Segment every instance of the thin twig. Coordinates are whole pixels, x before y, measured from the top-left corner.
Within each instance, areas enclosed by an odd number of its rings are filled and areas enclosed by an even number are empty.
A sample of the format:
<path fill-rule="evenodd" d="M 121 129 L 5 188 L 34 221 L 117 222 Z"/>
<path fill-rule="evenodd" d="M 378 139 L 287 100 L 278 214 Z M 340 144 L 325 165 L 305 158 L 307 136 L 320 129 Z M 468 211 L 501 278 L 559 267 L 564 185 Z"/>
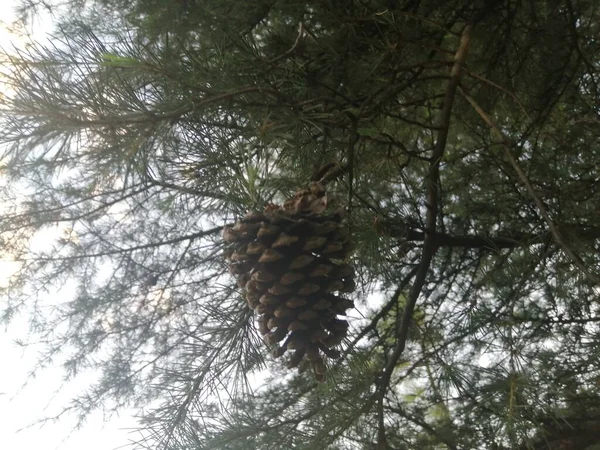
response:
<path fill-rule="evenodd" d="M 506 88 L 480 75 L 465 68 L 465 73 L 470 76 L 479 80 L 493 87 L 494 87 L 510 96 L 513 101 L 517 104 L 525 116 L 528 122 L 532 122 L 532 120 L 523 104 L 515 94 Z"/>
<path fill-rule="evenodd" d="M 349 217 L 352 213 L 353 188 L 354 182 L 354 161 L 355 145 L 357 141 L 357 130 L 359 117 L 353 119 L 353 122 L 349 139 L 347 152 L 348 188 L 348 203 L 347 207 Z"/>
<path fill-rule="evenodd" d="M 438 209 L 438 204 L 440 188 L 439 183 L 439 168 L 446 146 L 450 125 L 451 114 L 456 92 L 460 81 L 461 69 L 465 62 L 467 55 L 471 38 L 472 25 L 468 23 L 463 30 L 460 45 L 455 55 L 450 78 L 446 91 L 440 121 L 440 131 L 432 155 L 429 172 L 427 178 L 427 211 L 425 237 L 422 255 L 413 284 L 409 292 L 399 329 L 398 329 L 396 346 L 383 373 L 379 387 L 379 396 L 383 398 L 389 386 L 392 374 L 401 355 L 405 348 L 409 327 L 417 300 L 421 292 L 434 255 L 437 249 L 435 238 Z M 388 448 L 383 421 L 380 420 L 380 426 L 378 432 L 378 450 L 384 450 Z"/>
<path fill-rule="evenodd" d="M 301 38 L 303 37 L 304 33 L 303 23 L 301 22 L 300 21 L 298 28 L 298 34 L 291 48 L 286 51 L 282 54 L 268 61 L 270 63 L 274 63 L 284 58 L 292 53 L 297 47 L 299 43 Z"/>
<path fill-rule="evenodd" d="M 131 253 L 135 251 L 143 250 L 158 247 L 175 244 L 187 241 L 200 239 L 217 234 L 223 230 L 223 226 L 219 226 L 208 229 L 199 231 L 191 234 L 179 236 L 171 239 L 143 244 L 124 248 L 120 247 L 117 247 L 113 250 L 108 250 L 103 252 L 66 256 L 58 256 L 43 258 L 16 259 L 14 260 L 20 262 L 35 261 L 54 261 L 73 260 L 102 257 L 120 254 Z"/>
<path fill-rule="evenodd" d="M 361 330 L 359 334 L 355 337 L 344 354 L 344 357 L 355 348 L 359 341 L 372 331 L 374 331 L 377 327 L 378 322 L 382 319 L 392 310 L 394 306 L 398 304 L 398 298 L 404 291 L 406 287 L 415 274 L 418 268 L 416 265 L 414 268 L 410 270 L 406 276 L 402 279 L 397 288 L 393 293 L 389 300 L 371 320 L 371 322 Z"/>

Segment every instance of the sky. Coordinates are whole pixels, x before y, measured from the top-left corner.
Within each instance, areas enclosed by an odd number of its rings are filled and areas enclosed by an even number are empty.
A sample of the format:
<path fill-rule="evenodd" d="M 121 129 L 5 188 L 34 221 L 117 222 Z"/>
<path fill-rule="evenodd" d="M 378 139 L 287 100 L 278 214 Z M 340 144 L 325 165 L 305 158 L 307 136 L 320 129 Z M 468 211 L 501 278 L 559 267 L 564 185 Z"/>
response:
<path fill-rule="evenodd" d="M 72 382 L 64 384 L 62 370 L 56 366 L 45 369 L 32 379 L 28 375 L 38 358 L 38 351 L 35 347 L 23 348 L 16 345 L 14 340 L 26 338 L 28 329 L 27 318 L 19 317 L 5 329 L 0 329 L 0 447 L 4 450 L 110 450 L 125 446 L 138 435 L 134 431 L 136 422 L 132 411 L 125 411 L 118 416 L 106 418 L 100 413 L 92 414 L 81 429 L 74 430 L 75 422 L 74 417 L 64 416 L 54 422 L 39 423 L 42 419 L 57 413 L 62 407 L 66 406 L 73 395 L 84 390 L 92 374 L 85 374 Z M 6 49 L 24 44 L 23 39 L 7 30 L 15 18 L 14 10 L 18 0 L 2 0 L 2 13 L 0 17 L 0 47 Z M 28 30 L 34 32 L 35 39 L 42 39 L 52 28 L 52 17 L 44 17 Z M 10 265 L 0 260 L 0 284 L 9 272 Z"/>

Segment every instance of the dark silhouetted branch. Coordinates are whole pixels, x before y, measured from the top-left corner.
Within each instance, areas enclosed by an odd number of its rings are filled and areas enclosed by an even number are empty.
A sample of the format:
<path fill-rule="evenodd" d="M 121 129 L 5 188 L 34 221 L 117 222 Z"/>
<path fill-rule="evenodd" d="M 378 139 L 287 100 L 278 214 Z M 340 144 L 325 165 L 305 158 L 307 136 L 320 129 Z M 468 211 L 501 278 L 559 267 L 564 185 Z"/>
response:
<path fill-rule="evenodd" d="M 467 24 L 463 31 L 459 47 L 455 55 L 450 78 L 444 100 L 440 123 L 441 128 L 433 151 L 427 181 L 427 215 L 423 251 L 414 281 L 409 293 L 397 336 L 396 345 L 380 380 L 379 393 L 381 397 L 385 396 L 394 369 L 405 347 L 408 334 L 408 330 L 417 300 L 421 292 L 434 255 L 437 249 L 435 236 L 438 213 L 439 185 L 439 168 L 445 149 L 450 126 L 451 114 L 456 92 L 460 81 L 461 69 L 466 59 L 471 38 L 472 24 Z M 384 450 L 388 448 L 383 421 L 380 421 L 380 425 L 378 432 L 378 450 Z"/>

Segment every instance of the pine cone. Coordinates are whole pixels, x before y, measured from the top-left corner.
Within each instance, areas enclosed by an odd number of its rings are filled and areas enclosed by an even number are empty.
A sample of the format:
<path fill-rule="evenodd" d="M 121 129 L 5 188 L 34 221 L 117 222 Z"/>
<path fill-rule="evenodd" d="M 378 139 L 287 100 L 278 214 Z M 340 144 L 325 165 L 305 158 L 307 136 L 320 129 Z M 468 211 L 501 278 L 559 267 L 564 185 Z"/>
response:
<path fill-rule="evenodd" d="M 229 262 L 230 272 L 237 277 L 238 284 L 243 290 L 247 303 L 258 315 L 258 329 L 267 345 L 274 346 L 272 356 L 277 359 L 288 353 L 288 368 L 298 367 L 300 372 L 312 367 L 315 378 L 321 382 L 325 381 L 326 366 L 325 358 L 337 359 L 341 355 L 335 348 L 347 337 L 348 321 L 336 318 L 354 306 L 352 301 L 338 295 L 355 290 L 354 271 L 351 265 L 344 263 L 352 248 L 344 221 L 344 211 L 327 213 L 327 198 L 322 183 L 312 183 L 309 189 L 301 190 L 281 206 L 270 204 L 262 211 L 251 211 L 232 226 L 225 226 L 222 237 L 227 245 L 223 255 Z"/>

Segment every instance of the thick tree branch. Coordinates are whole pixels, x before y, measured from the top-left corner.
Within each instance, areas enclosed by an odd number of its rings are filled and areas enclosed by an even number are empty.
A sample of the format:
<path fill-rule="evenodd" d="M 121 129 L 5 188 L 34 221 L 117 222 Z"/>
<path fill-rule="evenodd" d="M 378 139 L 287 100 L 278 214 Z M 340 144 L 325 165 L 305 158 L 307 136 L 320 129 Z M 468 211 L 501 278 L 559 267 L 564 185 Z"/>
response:
<path fill-rule="evenodd" d="M 439 168 L 445 149 L 450 126 L 451 114 L 456 92 L 460 81 L 461 69 L 466 59 L 471 38 L 472 24 L 467 24 L 463 31 L 459 47 L 455 55 L 450 77 L 443 104 L 440 123 L 441 128 L 433 151 L 427 181 L 427 209 L 426 228 L 422 255 L 413 284 L 409 292 L 406 304 L 400 325 L 398 329 L 396 345 L 394 350 L 382 375 L 379 391 L 381 397 L 385 396 L 392 374 L 401 355 L 405 348 L 409 327 L 417 300 L 421 292 L 434 255 L 437 249 L 435 236 L 438 212 L 439 188 Z M 380 425 L 378 435 L 378 450 L 384 450 L 388 448 L 384 427 Z"/>
<path fill-rule="evenodd" d="M 457 247 L 494 250 L 518 248 L 538 244 L 547 243 L 553 236 L 551 231 L 549 230 L 543 232 L 532 234 L 508 231 L 496 236 L 462 235 L 453 235 L 445 233 L 430 233 L 437 247 Z M 379 226 L 381 232 L 387 235 L 404 241 L 423 242 L 426 237 L 426 233 L 403 223 L 396 223 L 379 221 Z M 600 228 L 596 227 L 585 227 L 579 226 L 567 225 L 563 227 L 569 230 L 569 234 L 577 237 L 578 241 L 594 241 L 600 238 Z"/>

